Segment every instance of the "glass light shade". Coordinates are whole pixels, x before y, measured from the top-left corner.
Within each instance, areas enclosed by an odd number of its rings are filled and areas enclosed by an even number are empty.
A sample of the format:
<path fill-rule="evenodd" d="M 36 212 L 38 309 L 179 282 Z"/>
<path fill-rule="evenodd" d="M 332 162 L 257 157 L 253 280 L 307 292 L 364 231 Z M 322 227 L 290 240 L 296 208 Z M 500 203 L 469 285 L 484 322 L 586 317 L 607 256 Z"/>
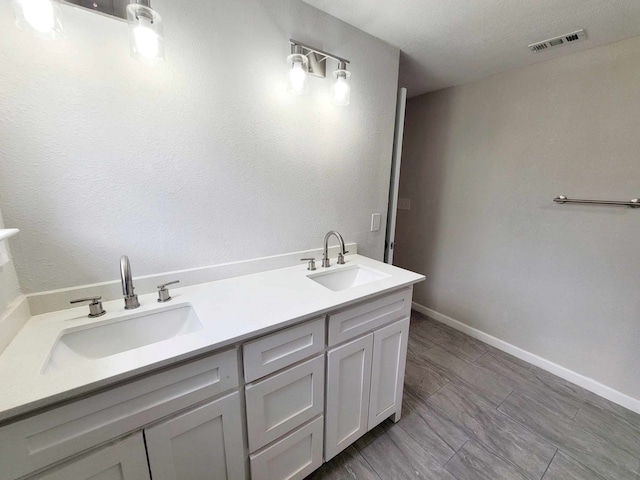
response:
<path fill-rule="evenodd" d="M 134 58 L 149 64 L 158 64 L 164 62 L 164 49 L 161 18 L 159 14 L 152 9 L 143 5 L 132 3 L 127 6 L 127 18 L 129 26 L 129 31 L 131 54 Z"/>
<path fill-rule="evenodd" d="M 344 69 L 339 69 L 333 72 L 333 76 L 331 90 L 331 94 L 332 100 L 335 105 L 344 106 L 349 105 L 351 89 L 350 80 L 351 73 Z"/>
<path fill-rule="evenodd" d="M 308 59 L 305 55 L 298 53 L 293 53 L 286 58 L 290 69 L 288 75 L 288 92 L 293 95 L 304 95 L 308 93 Z"/>
<path fill-rule="evenodd" d="M 41 38 L 52 40 L 64 36 L 64 32 L 62 27 L 61 14 L 57 0 L 12 0 L 15 21 L 16 25 L 23 30 L 28 31 Z"/>

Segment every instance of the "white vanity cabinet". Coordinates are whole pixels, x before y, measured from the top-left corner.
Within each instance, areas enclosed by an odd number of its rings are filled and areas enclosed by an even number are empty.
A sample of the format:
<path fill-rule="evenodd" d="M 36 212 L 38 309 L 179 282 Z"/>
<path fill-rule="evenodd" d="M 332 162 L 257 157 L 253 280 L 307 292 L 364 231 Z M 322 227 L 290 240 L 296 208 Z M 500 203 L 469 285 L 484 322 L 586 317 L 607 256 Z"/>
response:
<path fill-rule="evenodd" d="M 252 480 L 301 480 L 321 465 L 323 461 L 325 362 L 325 338 L 326 320 L 324 316 L 283 330 L 248 343 L 243 346 L 245 379 L 256 380 L 246 385 L 246 406 L 248 438 Z"/>
<path fill-rule="evenodd" d="M 156 448 L 172 454 L 178 476 L 165 478 L 180 478 L 180 467 L 196 458 L 204 458 L 205 454 L 198 442 L 202 437 L 211 443 L 219 442 L 233 455 L 244 458 L 243 428 L 241 419 L 242 403 L 238 392 L 239 382 L 238 349 L 229 349 L 149 375 L 43 412 L 0 428 L 0 480 L 15 480 L 40 471 L 45 472 L 38 479 L 57 479 L 61 474 L 67 480 L 82 480 L 86 478 L 131 480 L 148 479 L 147 453 L 155 459 L 159 458 Z M 60 473 L 56 470 L 45 470 L 92 448 L 96 450 L 86 458 L 73 462 Z M 219 466 L 234 474 L 227 478 L 244 479 L 244 463 L 234 469 L 235 463 L 226 461 Z M 136 432 L 125 448 L 121 446 L 102 447 L 110 442 Z M 146 452 L 141 433 L 148 428 L 154 442 Z M 96 472 L 90 475 L 92 462 L 104 466 L 106 473 Z M 147 474 L 140 477 L 137 459 L 143 461 Z M 196 406 L 211 400 L 209 408 Z M 216 429 L 224 423 L 222 434 Z M 177 418 L 162 420 L 178 413 Z M 234 394 L 222 396 L 234 390 Z"/>
<path fill-rule="evenodd" d="M 326 415 L 325 460 L 329 460 L 342 451 L 367 432 L 392 415 L 396 421 L 400 418 L 402 405 L 403 387 L 409 329 L 412 289 L 406 289 L 371 301 L 329 316 L 329 339 L 337 343 L 374 328 L 372 332 L 329 350 L 327 356 L 327 396 Z"/>
<path fill-rule="evenodd" d="M 49 409 L 0 427 L 0 480 L 235 480 L 301 480 L 387 418 L 400 419 L 411 306 L 412 287 L 369 296 L 352 305 L 265 335 L 260 335 L 241 344 L 157 371 Z"/>
<path fill-rule="evenodd" d="M 245 480 L 244 443 L 243 445 L 240 394 L 235 392 L 224 397 L 193 409 L 144 430 L 152 480 L 180 480 L 212 478 L 218 480 Z"/>

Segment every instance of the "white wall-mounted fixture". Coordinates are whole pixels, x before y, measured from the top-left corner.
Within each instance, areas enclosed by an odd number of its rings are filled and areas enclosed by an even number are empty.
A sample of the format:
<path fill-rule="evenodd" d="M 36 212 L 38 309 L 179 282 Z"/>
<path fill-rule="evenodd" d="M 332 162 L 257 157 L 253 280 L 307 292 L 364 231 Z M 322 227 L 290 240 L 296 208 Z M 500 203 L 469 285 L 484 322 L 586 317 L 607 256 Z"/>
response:
<path fill-rule="evenodd" d="M 79 7 L 107 16 L 127 21 L 129 25 L 129 32 L 131 53 L 133 57 L 146 63 L 153 64 L 162 63 L 164 59 L 164 50 L 161 18 L 159 14 L 150 7 L 150 0 L 63 0 L 63 3 Z M 30 31 L 41 38 L 54 39 L 63 36 L 63 29 L 58 0 L 13 0 L 13 7 L 16 25 L 25 30 Z"/>
<path fill-rule="evenodd" d="M 44 39 L 51 40 L 64 36 L 59 5 L 57 0 L 13 0 L 12 4 L 14 15 L 16 25 L 20 28 Z"/>
<path fill-rule="evenodd" d="M 291 54 L 287 58 L 288 69 L 289 67 L 288 92 L 294 95 L 302 95 L 308 93 L 308 74 L 325 79 L 326 75 L 326 67 L 327 59 L 335 60 L 338 64 L 338 69 L 333 72 L 332 77 L 331 96 L 334 104 L 343 106 L 349 104 L 351 91 L 350 80 L 351 73 L 347 71 L 348 60 L 309 46 L 292 39 L 290 40 L 291 48 Z"/>

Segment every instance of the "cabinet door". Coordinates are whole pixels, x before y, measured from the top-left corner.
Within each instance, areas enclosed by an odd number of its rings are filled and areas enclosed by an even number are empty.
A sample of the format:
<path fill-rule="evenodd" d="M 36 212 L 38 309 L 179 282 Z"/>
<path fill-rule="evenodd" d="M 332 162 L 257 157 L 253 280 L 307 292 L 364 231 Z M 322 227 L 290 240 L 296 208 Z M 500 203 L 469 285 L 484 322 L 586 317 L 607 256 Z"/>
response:
<path fill-rule="evenodd" d="M 147 463 L 144 443 L 141 432 L 121 441 L 69 462 L 33 478 L 33 480 L 149 480 L 149 472 Z"/>
<path fill-rule="evenodd" d="M 327 461 L 332 458 L 350 445 L 367 431 L 367 427 L 373 343 L 373 333 L 366 336 L 336 348 L 328 352 L 327 381 L 326 425 L 325 442 L 325 456 Z"/>
<path fill-rule="evenodd" d="M 390 416 L 395 414 L 394 421 L 398 421 L 401 413 L 403 390 L 403 384 L 406 360 L 409 328 L 409 317 L 374 332 L 373 343 L 373 354 L 368 429 L 372 429 Z"/>
<path fill-rule="evenodd" d="M 237 391 L 227 396 L 189 411 L 145 430 L 149 463 L 153 480 L 202 480 L 206 479 L 227 480 L 245 480 L 245 452 L 243 443 L 240 396 Z"/>

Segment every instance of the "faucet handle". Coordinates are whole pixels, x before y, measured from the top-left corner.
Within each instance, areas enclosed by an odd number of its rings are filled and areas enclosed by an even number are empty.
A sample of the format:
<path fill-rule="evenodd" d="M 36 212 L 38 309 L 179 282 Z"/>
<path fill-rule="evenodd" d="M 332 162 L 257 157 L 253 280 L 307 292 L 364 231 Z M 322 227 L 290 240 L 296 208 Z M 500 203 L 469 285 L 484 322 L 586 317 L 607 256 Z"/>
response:
<path fill-rule="evenodd" d="M 175 280 L 177 281 L 173 281 L 157 286 L 159 298 L 156 300 L 160 303 L 169 302 L 172 298 L 169 293 L 169 291 L 166 287 L 170 285 L 173 285 L 179 283 L 179 280 Z"/>
<path fill-rule="evenodd" d="M 90 318 L 94 318 L 99 317 L 106 314 L 101 301 L 102 297 L 98 296 L 99 297 L 92 297 L 81 299 L 71 300 L 69 304 L 74 304 L 87 302 L 91 302 L 89 306 L 90 312 L 88 316 Z"/>
<path fill-rule="evenodd" d="M 346 264 L 345 263 L 344 255 L 341 251 L 338 255 L 338 257 L 337 264 L 342 265 Z M 349 252 L 344 252 L 347 253 Z"/>
<path fill-rule="evenodd" d="M 303 261 L 307 261 L 308 263 L 308 265 L 307 270 L 312 271 L 316 270 L 315 261 L 316 261 L 315 258 L 304 258 L 300 260 Z"/>

